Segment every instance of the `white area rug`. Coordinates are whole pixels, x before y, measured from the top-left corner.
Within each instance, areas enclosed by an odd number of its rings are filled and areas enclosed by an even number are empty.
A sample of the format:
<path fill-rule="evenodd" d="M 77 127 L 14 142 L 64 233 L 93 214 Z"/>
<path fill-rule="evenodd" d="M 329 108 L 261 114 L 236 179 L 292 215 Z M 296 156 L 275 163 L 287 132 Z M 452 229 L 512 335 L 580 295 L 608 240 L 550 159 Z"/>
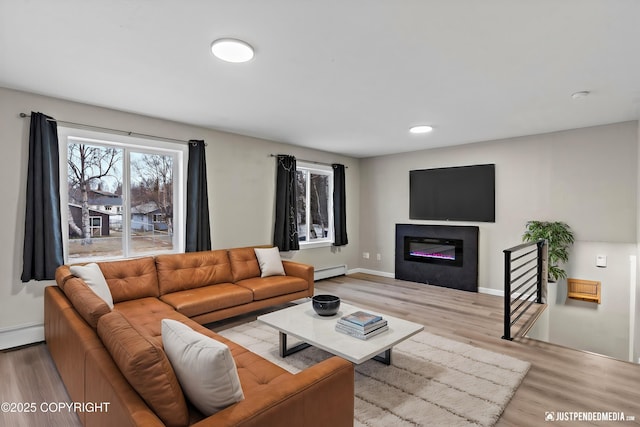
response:
<path fill-rule="evenodd" d="M 395 347 L 392 353 L 392 362 L 390 366 L 371 360 L 355 367 L 355 426 L 385 427 L 395 426 L 491 426 L 495 424 L 530 367 L 529 363 L 507 356 L 482 349 L 425 332 L 421 332 Z M 258 322 L 252 322 L 219 332 L 224 336 L 284 368 L 295 373 L 332 356 L 327 352 L 311 347 L 283 359 L 278 354 L 278 331 Z M 289 347 L 296 343 L 294 339 L 290 338 Z"/>

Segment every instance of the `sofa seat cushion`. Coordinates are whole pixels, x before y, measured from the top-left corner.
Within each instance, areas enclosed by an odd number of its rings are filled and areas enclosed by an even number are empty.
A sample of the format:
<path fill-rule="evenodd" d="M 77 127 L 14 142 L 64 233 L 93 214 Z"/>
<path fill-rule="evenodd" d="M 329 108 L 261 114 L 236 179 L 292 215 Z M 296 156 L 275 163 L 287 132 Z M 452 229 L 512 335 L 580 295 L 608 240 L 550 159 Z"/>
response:
<path fill-rule="evenodd" d="M 189 422 L 189 412 L 185 398 L 175 373 L 161 346 L 153 339 L 140 332 L 119 312 L 115 310 L 99 318 L 98 327 L 98 333 L 108 351 L 125 378 L 163 422 L 168 426 L 186 426 Z"/>
<path fill-rule="evenodd" d="M 257 392 L 273 382 L 285 380 L 293 374 L 261 357 L 238 344 L 218 334 L 177 312 L 170 306 L 155 298 L 147 298 L 139 301 L 140 305 L 136 306 L 133 301 L 116 304 L 114 311 L 119 311 L 122 316 L 126 318 L 134 329 L 158 346 L 162 346 L 161 327 L 162 319 L 171 319 L 180 321 L 194 330 L 212 338 L 228 346 L 235 361 L 245 398 L 249 398 L 253 393 Z"/>
<path fill-rule="evenodd" d="M 293 374 L 229 339 L 212 331 L 190 319 L 186 319 L 182 322 L 194 330 L 212 338 L 228 346 L 234 359 L 243 392 L 246 399 L 250 399 L 253 395 L 261 391 L 270 384 L 286 381 L 291 378 Z"/>
<path fill-rule="evenodd" d="M 195 331 L 214 339 L 228 346 L 234 359 L 243 392 L 246 399 L 250 399 L 252 395 L 259 392 L 270 384 L 276 383 L 290 379 L 293 374 L 240 345 L 194 321 L 177 313 L 174 320 L 178 320 L 191 328 Z"/>
<path fill-rule="evenodd" d="M 186 316 L 191 317 L 215 311 L 252 302 L 253 298 L 253 293 L 246 288 L 230 283 L 225 283 L 165 294 L 160 297 L 161 300 L 171 306 L 180 313 Z"/>
<path fill-rule="evenodd" d="M 227 250 L 214 250 L 179 254 L 159 255 L 156 259 L 160 295 L 190 289 L 222 283 L 228 283 L 233 281 L 230 263 Z"/>
<path fill-rule="evenodd" d="M 277 296 L 308 290 L 308 282 L 298 277 L 282 276 L 270 276 L 272 277 L 257 278 L 253 278 L 242 280 L 236 283 L 237 285 L 252 291 L 254 300 L 262 300 Z"/>
<path fill-rule="evenodd" d="M 132 327 L 142 334 L 152 339 L 159 345 L 161 345 L 161 320 L 167 318 L 181 321 L 186 318 L 179 313 L 171 306 L 163 302 L 156 298 L 140 298 L 142 299 L 128 301 L 116 304 L 114 310 L 117 311 L 131 323 Z"/>
<path fill-rule="evenodd" d="M 293 374 L 254 353 L 247 350 L 244 352 L 239 352 L 234 357 L 241 385 L 244 393 L 245 399 L 251 399 L 251 397 L 271 384 L 275 384 L 289 380 Z M 233 355 L 233 346 L 228 344 L 232 350 Z"/>

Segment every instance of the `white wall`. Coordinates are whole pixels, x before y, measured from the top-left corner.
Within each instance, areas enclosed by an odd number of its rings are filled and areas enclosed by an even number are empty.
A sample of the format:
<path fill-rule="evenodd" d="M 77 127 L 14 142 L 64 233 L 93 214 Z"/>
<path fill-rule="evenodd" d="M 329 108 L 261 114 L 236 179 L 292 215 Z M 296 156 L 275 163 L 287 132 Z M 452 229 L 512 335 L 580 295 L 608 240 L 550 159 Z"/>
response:
<path fill-rule="evenodd" d="M 601 304 L 571 299 L 567 298 L 567 285 L 565 280 L 548 284 L 549 333 L 547 341 L 570 347 L 577 348 L 629 361 L 629 325 L 630 313 L 629 298 L 631 286 L 630 263 L 630 256 L 636 254 L 636 245 L 594 242 L 583 242 L 572 250 L 572 261 L 567 267 L 568 277 L 597 281 L 601 281 Z M 607 268 L 600 268 L 595 265 L 596 255 L 607 255 Z"/>
<path fill-rule="evenodd" d="M 352 268 L 357 268 L 358 258 L 359 178 L 359 160 L 324 152 L 206 129 L 173 122 L 0 88 L 0 142 L 3 154 L 0 158 L 0 198 L 4 207 L 0 211 L 0 240 L 2 244 L 0 262 L 0 348 L 36 340 L 42 334 L 43 310 L 43 288 L 55 282 L 37 282 L 21 283 L 22 253 L 27 166 L 29 121 L 18 117 L 20 112 L 40 111 L 57 119 L 185 140 L 204 139 L 207 143 L 207 168 L 213 247 L 220 248 L 272 243 L 275 176 L 275 159 L 268 154 L 291 154 L 302 159 L 329 163 L 338 162 L 346 165 L 348 234 L 352 243 L 340 249 L 328 247 L 305 250 L 288 254 L 288 258 L 312 264 L 317 268 L 345 264 Z"/>
<path fill-rule="evenodd" d="M 369 213 L 361 221 L 361 252 L 382 253 L 382 260 L 361 260 L 362 268 L 394 274 L 394 227 L 396 223 L 436 224 L 445 222 L 410 220 L 408 215 L 409 197 L 409 170 L 490 163 L 496 164 L 496 223 L 472 223 L 450 222 L 455 225 L 478 225 L 480 229 L 479 268 L 479 287 L 500 292 L 503 288 L 503 250 L 520 242 L 527 219 L 566 221 L 574 230 L 576 241 L 567 270 L 571 277 L 589 280 L 601 280 L 606 290 L 606 304 L 596 310 L 575 306 L 570 302 L 564 311 L 554 311 L 549 315 L 565 316 L 566 329 L 555 330 L 555 337 L 562 337 L 565 345 L 584 345 L 584 341 L 570 334 L 571 329 L 583 331 L 581 324 L 605 325 L 606 331 L 589 344 L 590 348 L 607 349 L 617 357 L 628 358 L 628 345 L 618 341 L 622 336 L 628 344 L 629 318 L 629 256 L 637 253 L 638 122 L 616 124 L 545 134 L 365 159 L 361 163 L 360 211 Z M 598 250 L 608 254 L 610 267 L 594 270 L 595 254 Z M 626 317 L 623 322 L 618 315 Z"/>

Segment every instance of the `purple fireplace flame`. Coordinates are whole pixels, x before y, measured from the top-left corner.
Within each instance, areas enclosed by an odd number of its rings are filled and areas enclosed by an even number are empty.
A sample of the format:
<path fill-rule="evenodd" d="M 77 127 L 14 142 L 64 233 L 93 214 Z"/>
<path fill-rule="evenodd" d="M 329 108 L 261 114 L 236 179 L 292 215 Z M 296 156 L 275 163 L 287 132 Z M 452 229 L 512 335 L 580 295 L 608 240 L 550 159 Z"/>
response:
<path fill-rule="evenodd" d="M 404 259 L 412 261 L 440 263 L 446 263 L 459 266 L 462 262 L 462 241 L 455 239 L 446 239 L 405 236 L 405 250 Z"/>
<path fill-rule="evenodd" d="M 411 256 L 431 258 L 435 258 L 451 260 L 455 260 L 455 247 L 447 247 L 440 249 L 431 248 L 423 250 L 415 249 L 417 250 L 410 250 L 409 255 Z"/>

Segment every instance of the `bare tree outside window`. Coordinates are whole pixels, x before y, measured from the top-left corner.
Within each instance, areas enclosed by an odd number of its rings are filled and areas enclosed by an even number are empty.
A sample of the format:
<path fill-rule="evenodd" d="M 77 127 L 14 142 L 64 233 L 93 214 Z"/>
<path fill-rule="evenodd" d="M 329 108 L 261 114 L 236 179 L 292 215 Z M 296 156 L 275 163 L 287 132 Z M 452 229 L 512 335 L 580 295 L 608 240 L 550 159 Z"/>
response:
<path fill-rule="evenodd" d="M 327 175 L 320 175 L 311 173 L 310 176 L 311 181 L 310 186 L 311 193 L 310 196 L 311 222 L 312 226 L 311 235 L 316 238 L 326 238 L 329 232 L 328 203 L 328 188 L 329 184 Z"/>
<path fill-rule="evenodd" d="M 306 204 L 307 198 L 306 194 L 307 184 L 307 171 L 302 171 L 298 170 L 296 173 L 296 195 L 297 199 L 296 204 L 297 211 L 298 237 L 298 241 L 305 241 L 308 239 L 307 230 L 307 217 L 306 213 L 307 211 Z"/>
<path fill-rule="evenodd" d="M 89 195 L 90 190 L 99 188 L 100 184 L 108 178 L 117 180 L 121 169 L 120 164 L 123 150 L 113 148 L 94 146 L 83 144 L 68 144 L 68 181 L 70 196 L 79 194 L 81 209 L 81 228 L 76 225 L 72 215 L 69 215 L 70 229 L 77 233 L 79 230 L 82 234 L 82 245 L 92 244 L 92 228 L 90 218 Z"/>
<path fill-rule="evenodd" d="M 131 153 L 131 211 L 132 215 L 131 220 L 132 238 L 144 237 L 153 239 L 159 244 L 171 246 L 173 231 L 173 160 L 172 156 L 160 154 Z"/>

